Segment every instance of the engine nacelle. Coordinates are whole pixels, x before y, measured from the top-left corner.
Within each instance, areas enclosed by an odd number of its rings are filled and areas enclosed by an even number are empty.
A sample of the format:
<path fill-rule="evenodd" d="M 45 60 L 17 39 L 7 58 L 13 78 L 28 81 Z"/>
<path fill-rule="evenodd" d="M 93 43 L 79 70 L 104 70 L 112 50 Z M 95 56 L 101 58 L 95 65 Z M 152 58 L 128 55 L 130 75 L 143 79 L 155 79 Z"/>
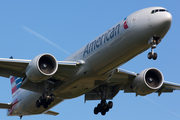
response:
<path fill-rule="evenodd" d="M 39 82 L 43 81 L 49 78 L 56 72 L 58 68 L 58 64 L 56 59 L 53 55 L 49 54 L 43 54 L 36 56 L 29 64 L 26 69 L 26 75 L 27 79 L 29 79 L 31 81 L 36 83 Z"/>
<path fill-rule="evenodd" d="M 132 87 L 134 91 L 135 91 L 137 95 L 141 95 L 144 96 L 148 94 L 152 93 L 159 89 L 162 85 L 164 81 L 163 75 L 162 74 L 158 69 L 154 68 L 148 68 L 146 69 L 141 72 L 140 73 L 134 80 L 132 84 Z"/>

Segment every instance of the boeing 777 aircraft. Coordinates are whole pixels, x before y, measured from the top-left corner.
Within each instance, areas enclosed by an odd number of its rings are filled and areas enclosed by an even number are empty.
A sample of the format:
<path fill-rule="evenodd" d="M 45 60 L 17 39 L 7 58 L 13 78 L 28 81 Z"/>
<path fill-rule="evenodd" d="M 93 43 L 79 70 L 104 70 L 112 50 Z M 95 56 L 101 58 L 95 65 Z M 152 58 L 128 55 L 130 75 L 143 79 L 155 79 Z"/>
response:
<path fill-rule="evenodd" d="M 120 90 L 124 90 L 125 93 L 130 92 L 143 96 L 156 92 L 159 96 L 164 92 L 171 92 L 174 90 L 180 90 L 180 84 L 173 83 L 165 81 L 161 72 L 161 71 L 155 68 L 148 68 L 139 73 L 130 72 L 119 68 L 119 67 L 147 49 L 151 48 L 147 58 L 157 60 L 157 54 L 153 51 L 169 30 L 171 25 L 172 17 L 168 10 L 162 7 L 150 7 L 137 11 L 126 17 L 121 21 L 93 40 L 64 60 L 62 61 L 57 61 L 53 55 L 47 53 L 36 56 L 33 60 L 29 60 L 8 58 L 9 59 L 0 58 L 0 76 L 10 78 L 12 90 L 12 103 L 0 103 L 0 108 L 8 109 L 7 116 L 21 116 L 40 114 L 58 115 L 58 113 L 49 109 L 65 100 L 77 97 L 85 94 L 85 101 L 90 100 L 100 100 L 100 102 L 94 109 L 94 114 L 100 113 L 104 115 L 114 106 L 112 101 L 107 102 L 107 100 L 113 99 Z"/>

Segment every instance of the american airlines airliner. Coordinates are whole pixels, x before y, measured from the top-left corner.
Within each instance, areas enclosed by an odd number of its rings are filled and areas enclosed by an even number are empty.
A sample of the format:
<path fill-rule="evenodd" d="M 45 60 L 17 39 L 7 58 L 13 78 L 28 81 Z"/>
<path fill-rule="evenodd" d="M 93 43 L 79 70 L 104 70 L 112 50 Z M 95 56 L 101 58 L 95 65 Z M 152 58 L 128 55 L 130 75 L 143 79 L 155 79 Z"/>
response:
<path fill-rule="evenodd" d="M 60 113 L 50 110 L 51 108 L 65 100 L 77 97 L 85 94 L 85 101 L 92 100 L 100 100 L 100 103 L 94 107 L 94 115 L 100 114 L 105 115 L 113 106 L 113 102 L 108 100 L 112 100 L 118 93 L 121 89 L 126 93 L 134 93 L 143 96 L 156 92 L 159 96 L 164 92 L 171 92 L 174 90 L 180 90 L 180 84 L 173 83 L 165 81 L 162 72 L 156 68 L 148 68 L 139 73 L 130 72 L 119 68 L 122 65 L 143 52 L 151 48 L 150 52 L 147 54 L 148 59 L 157 60 L 157 54 L 154 50 L 162 40 L 170 28 L 172 20 L 172 15 L 168 10 L 162 7 L 150 7 L 135 12 L 126 17 L 121 21 L 90 42 L 70 56 L 62 61 L 57 61 L 55 57 L 48 53 L 40 54 L 31 60 L 7 58 L 0 58 L 0 76 L 10 78 L 12 90 L 12 103 L 0 103 L 0 108 L 8 110 L 7 116 L 20 116 L 20 118 L 26 115 L 44 114 L 57 115 Z"/>

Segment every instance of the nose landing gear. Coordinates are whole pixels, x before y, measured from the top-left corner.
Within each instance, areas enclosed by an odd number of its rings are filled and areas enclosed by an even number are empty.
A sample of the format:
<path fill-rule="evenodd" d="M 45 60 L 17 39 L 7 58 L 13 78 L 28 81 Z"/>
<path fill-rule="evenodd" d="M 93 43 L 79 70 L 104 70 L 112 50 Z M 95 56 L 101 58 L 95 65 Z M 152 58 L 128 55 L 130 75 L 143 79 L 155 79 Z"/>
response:
<path fill-rule="evenodd" d="M 158 40 L 161 38 L 157 37 L 154 36 L 150 39 L 149 44 L 151 44 L 151 52 L 148 53 L 148 59 L 151 59 L 156 60 L 157 58 L 157 53 L 154 52 L 154 48 L 155 50 L 157 43 L 158 45 Z"/>
<path fill-rule="evenodd" d="M 157 58 L 157 53 L 154 52 L 154 50 L 156 47 L 156 45 L 152 45 L 151 50 L 152 51 L 148 53 L 148 59 L 151 59 L 156 60 Z"/>

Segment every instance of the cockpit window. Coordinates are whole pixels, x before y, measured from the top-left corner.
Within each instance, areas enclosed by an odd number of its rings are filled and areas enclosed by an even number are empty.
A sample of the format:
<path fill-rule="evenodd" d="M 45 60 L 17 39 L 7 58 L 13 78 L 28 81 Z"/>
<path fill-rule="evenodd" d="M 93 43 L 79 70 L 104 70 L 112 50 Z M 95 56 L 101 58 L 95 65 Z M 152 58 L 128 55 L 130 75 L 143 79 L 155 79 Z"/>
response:
<path fill-rule="evenodd" d="M 161 9 L 158 11 L 162 12 L 167 11 L 165 9 Z"/>
<path fill-rule="evenodd" d="M 152 10 L 151 14 L 153 14 L 157 12 L 168 12 L 168 10 L 164 9 L 154 9 L 156 10 Z"/>

